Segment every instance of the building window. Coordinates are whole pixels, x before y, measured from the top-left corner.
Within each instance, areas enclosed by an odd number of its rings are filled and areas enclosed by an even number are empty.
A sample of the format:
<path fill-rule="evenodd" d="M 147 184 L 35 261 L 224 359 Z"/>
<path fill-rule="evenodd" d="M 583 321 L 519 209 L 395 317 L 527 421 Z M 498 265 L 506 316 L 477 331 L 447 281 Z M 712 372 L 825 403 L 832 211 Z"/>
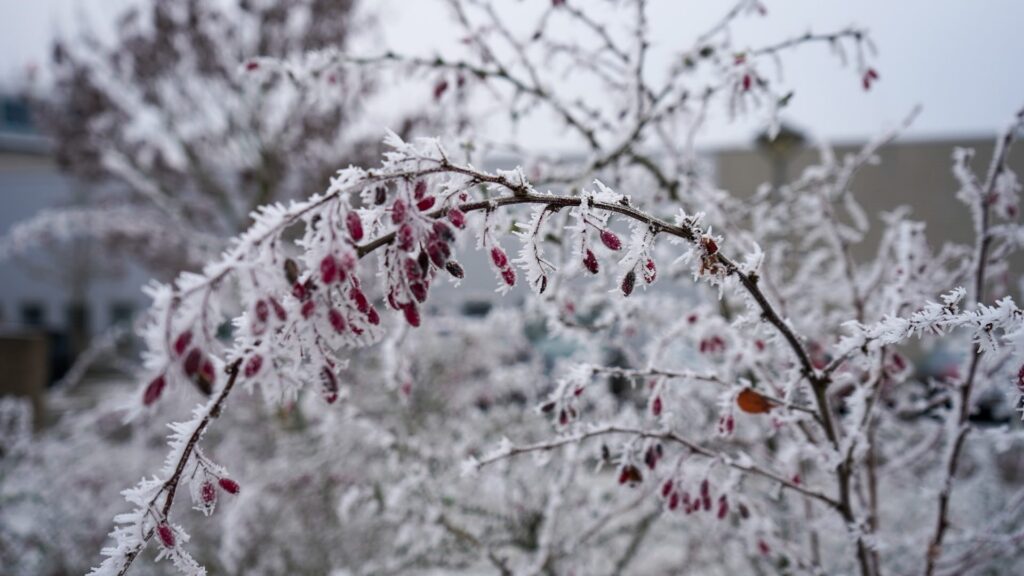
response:
<path fill-rule="evenodd" d="M 109 312 L 110 314 L 110 325 L 126 325 L 130 324 L 134 316 L 134 306 L 131 302 L 121 301 L 111 303 Z"/>
<path fill-rule="evenodd" d="M 21 322 L 24 326 L 40 328 L 44 326 L 46 321 L 45 314 L 45 309 L 42 303 L 36 302 L 26 302 L 21 304 L 20 314 L 21 318 Z"/>

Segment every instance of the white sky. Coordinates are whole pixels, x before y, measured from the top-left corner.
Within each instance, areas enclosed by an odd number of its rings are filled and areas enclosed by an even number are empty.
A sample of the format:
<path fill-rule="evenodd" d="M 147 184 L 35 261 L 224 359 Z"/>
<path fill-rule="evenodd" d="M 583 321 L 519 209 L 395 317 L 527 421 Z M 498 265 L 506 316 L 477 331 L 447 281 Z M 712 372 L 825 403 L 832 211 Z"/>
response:
<path fill-rule="evenodd" d="M 754 47 L 811 30 L 823 32 L 853 23 L 869 27 L 880 52 L 874 61 L 882 79 L 868 94 L 860 90 L 854 72 L 842 69 L 824 46 L 806 48 L 786 56 L 786 82 L 797 92 L 786 118 L 801 128 L 813 127 L 817 135 L 837 140 L 865 138 L 898 121 L 917 103 L 924 104 L 924 111 L 908 135 L 912 137 L 991 133 L 1001 127 L 1024 102 L 1024 75 L 1020 58 L 1024 51 L 1024 2 L 1017 0 L 767 0 L 769 16 L 763 19 L 747 19 L 736 34 Z M 31 64 L 46 64 L 49 44 L 57 32 L 68 33 L 85 21 L 100 30 L 108 29 L 113 15 L 136 0 L 0 0 L 0 84 L 11 86 Z M 401 52 L 429 55 L 454 49 L 458 35 L 449 27 L 448 13 L 439 0 L 368 0 L 383 13 L 384 34 L 391 47 Z M 652 27 L 655 50 L 688 44 L 696 34 L 714 20 L 732 2 L 704 0 L 655 0 Z M 747 142 L 758 126 L 749 122 L 730 123 L 722 116 L 712 119 L 702 139 L 706 145 Z M 536 122 L 523 128 L 525 144 L 557 148 L 562 129 L 554 122 Z M 523 3 L 507 0 L 512 25 L 529 18 L 521 8 Z M 407 93 L 392 97 L 418 101 L 428 95 Z M 654 63 L 654 69 L 666 66 L 664 61 Z"/>

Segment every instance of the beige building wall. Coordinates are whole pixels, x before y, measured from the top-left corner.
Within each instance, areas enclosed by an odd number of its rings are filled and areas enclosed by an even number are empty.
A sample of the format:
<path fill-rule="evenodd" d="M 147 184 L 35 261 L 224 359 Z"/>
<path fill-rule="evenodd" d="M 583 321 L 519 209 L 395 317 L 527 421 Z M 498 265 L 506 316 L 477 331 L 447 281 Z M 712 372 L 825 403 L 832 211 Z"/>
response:
<path fill-rule="evenodd" d="M 928 238 L 934 250 L 947 241 L 966 243 L 974 241 L 970 217 L 962 203 L 954 197 L 959 187 L 952 173 L 952 154 L 956 147 L 972 148 L 976 151 L 973 164 L 980 178 L 984 179 L 992 153 L 995 137 L 982 139 L 956 139 L 896 142 L 879 150 L 879 164 L 865 166 L 856 176 L 850 188 L 871 218 L 872 231 L 867 240 L 855 253 L 855 257 L 864 258 L 872 255 L 880 236 L 879 213 L 904 205 L 912 206 L 912 218 L 926 222 Z M 751 195 L 764 182 L 774 182 L 776 169 L 763 151 L 751 149 L 718 150 L 713 155 L 718 186 L 742 197 Z M 800 176 L 805 168 L 819 161 L 817 149 L 804 147 L 794 152 L 783 170 L 784 181 L 791 181 Z M 1011 154 L 1010 167 L 1024 179 L 1024 145 Z M 1024 258 L 1019 255 L 1011 263 L 1010 270 L 1014 287 L 1024 270 Z M 849 144 L 834 147 L 837 159 L 859 150 L 862 144 Z"/>

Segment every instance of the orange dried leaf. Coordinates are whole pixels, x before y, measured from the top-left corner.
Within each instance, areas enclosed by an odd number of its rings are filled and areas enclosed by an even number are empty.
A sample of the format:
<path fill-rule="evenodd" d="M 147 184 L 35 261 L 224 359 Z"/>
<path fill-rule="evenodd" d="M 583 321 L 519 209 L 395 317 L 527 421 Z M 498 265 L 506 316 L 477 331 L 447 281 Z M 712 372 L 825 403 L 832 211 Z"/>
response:
<path fill-rule="evenodd" d="M 736 401 L 739 408 L 744 412 L 754 414 L 760 414 L 769 412 L 774 406 L 773 402 L 757 392 L 748 388 L 741 391 L 737 396 Z"/>

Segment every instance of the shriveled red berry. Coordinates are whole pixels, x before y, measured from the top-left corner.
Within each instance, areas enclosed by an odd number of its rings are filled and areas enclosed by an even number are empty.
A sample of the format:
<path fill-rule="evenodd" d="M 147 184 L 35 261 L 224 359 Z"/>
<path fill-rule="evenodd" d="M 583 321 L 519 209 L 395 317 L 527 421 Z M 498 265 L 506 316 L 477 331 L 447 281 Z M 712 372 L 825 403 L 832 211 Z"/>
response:
<path fill-rule="evenodd" d="M 370 324 L 375 325 L 379 325 L 380 321 L 379 315 L 376 309 L 371 307 L 367 313 L 367 320 Z"/>
<path fill-rule="evenodd" d="M 418 200 L 422 199 L 425 195 L 427 191 L 427 183 L 423 180 L 418 180 L 415 184 L 413 193 L 414 199 Z"/>
<path fill-rule="evenodd" d="M 350 211 L 346 216 L 346 224 L 349 235 L 352 240 L 356 242 L 360 241 L 363 237 L 363 228 L 361 219 L 356 211 Z"/>
<path fill-rule="evenodd" d="M 663 405 L 662 400 L 660 396 L 656 396 L 652 401 L 651 410 L 653 415 L 657 417 L 662 413 Z"/>
<path fill-rule="evenodd" d="M 605 246 L 614 251 L 620 250 L 622 246 L 619 237 L 613 232 L 607 229 L 603 229 L 600 234 L 600 239 Z"/>
<path fill-rule="evenodd" d="M 240 485 L 232 479 L 228 478 L 220 478 L 218 483 L 223 490 L 230 494 L 238 494 L 240 491 Z"/>
<path fill-rule="evenodd" d="M 144 392 L 143 403 L 147 406 L 154 404 L 160 397 L 166 385 L 166 378 L 161 374 L 152 380 L 147 386 Z"/>
<path fill-rule="evenodd" d="M 725 518 L 728 513 L 729 509 L 729 505 L 727 497 L 724 494 L 719 497 L 718 502 L 718 507 L 717 518 L 720 520 Z"/>
<path fill-rule="evenodd" d="M 454 277 L 460 279 L 464 279 L 464 270 L 460 264 L 453 260 L 449 260 L 445 265 L 446 270 Z"/>
<path fill-rule="evenodd" d="M 168 548 L 173 548 L 175 545 L 175 536 L 173 531 L 166 522 L 161 522 L 157 527 L 157 533 L 160 540 L 163 545 Z"/>
<path fill-rule="evenodd" d="M 306 300 L 302 305 L 300 312 L 303 318 L 306 319 L 310 318 L 313 314 L 315 310 L 315 302 L 312 300 Z"/>

